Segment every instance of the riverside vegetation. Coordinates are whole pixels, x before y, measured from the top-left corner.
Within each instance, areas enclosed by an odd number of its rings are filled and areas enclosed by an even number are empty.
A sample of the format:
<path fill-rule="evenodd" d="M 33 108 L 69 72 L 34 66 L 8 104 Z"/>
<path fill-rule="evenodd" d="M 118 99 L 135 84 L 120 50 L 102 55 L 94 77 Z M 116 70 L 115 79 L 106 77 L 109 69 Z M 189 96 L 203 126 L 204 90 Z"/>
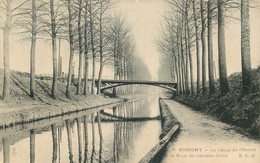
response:
<path fill-rule="evenodd" d="M 191 107 L 197 110 L 207 113 L 216 117 L 222 121 L 233 125 L 237 126 L 237 129 L 246 134 L 247 133 L 256 138 L 260 139 L 260 77 L 260 67 L 252 70 L 252 89 L 249 94 L 244 95 L 242 92 L 242 73 L 234 73 L 228 78 L 230 85 L 230 91 L 226 94 L 222 96 L 219 90 L 219 86 L 218 82 L 215 83 L 217 90 L 215 93 L 210 95 L 209 93 L 205 94 L 201 92 L 199 94 L 187 95 L 177 95 L 172 98 Z"/>

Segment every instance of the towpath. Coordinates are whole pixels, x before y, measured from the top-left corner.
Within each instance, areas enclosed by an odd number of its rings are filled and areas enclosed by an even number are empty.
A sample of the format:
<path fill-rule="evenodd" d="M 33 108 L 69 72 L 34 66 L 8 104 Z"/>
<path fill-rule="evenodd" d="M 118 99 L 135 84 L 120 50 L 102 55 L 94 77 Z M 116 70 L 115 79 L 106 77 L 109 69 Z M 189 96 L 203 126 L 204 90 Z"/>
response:
<path fill-rule="evenodd" d="M 209 163 L 231 163 L 259 163 L 260 159 L 260 145 L 259 141 L 253 140 L 236 132 L 230 125 L 220 122 L 211 117 L 195 111 L 188 107 L 175 101 L 171 100 L 164 100 L 170 109 L 173 114 L 181 124 L 181 129 L 179 134 L 175 140 L 171 141 L 168 145 L 164 159 L 161 161 L 164 163 L 194 163 L 198 162 L 201 163 L 205 162 Z"/>

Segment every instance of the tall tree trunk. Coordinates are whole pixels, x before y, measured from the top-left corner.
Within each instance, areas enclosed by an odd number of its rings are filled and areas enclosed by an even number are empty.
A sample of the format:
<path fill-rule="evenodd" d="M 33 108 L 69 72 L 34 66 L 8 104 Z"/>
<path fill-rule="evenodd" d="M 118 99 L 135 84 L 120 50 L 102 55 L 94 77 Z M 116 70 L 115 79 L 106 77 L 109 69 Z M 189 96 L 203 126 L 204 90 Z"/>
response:
<path fill-rule="evenodd" d="M 56 76 L 61 77 L 62 71 L 62 64 L 61 53 L 60 49 L 61 51 L 61 38 L 59 38 L 59 48 L 58 61 L 58 75 Z"/>
<path fill-rule="evenodd" d="M 92 63 L 92 82 L 91 89 L 91 93 L 94 94 L 95 82 L 95 72 L 96 70 L 95 71 L 96 67 L 95 64 L 96 66 L 95 60 L 96 56 L 95 58 L 95 54 L 93 54 Z"/>
<path fill-rule="evenodd" d="M 57 54 L 56 37 L 56 26 L 55 22 L 54 7 L 54 0 L 50 0 L 51 19 L 51 23 L 52 37 L 52 50 L 53 66 L 53 75 L 52 92 L 52 97 L 55 98 L 56 98 L 57 90 Z"/>
<path fill-rule="evenodd" d="M 225 39 L 225 24 L 224 5 L 224 0 L 218 0 L 218 47 L 219 61 L 219 65 L 220 89 L 222 94 L 226 94 L 229 90 L 229 88 L 227 76 L 226 59 Z"/>
<path fill-rule="evenodd" d="M 89 60 L 88 51 L 88 22 L 87 17 L 88 19 L 87 15 L 88 11 L 87 13 L 88 9 L 88 0 L 85 0 L 85 13 L 84 20 L 85 18 L 84 23 L 85 23 L 84 26 L 84 44 L 85 50 L 84 49 L 85 60 L 85 67 L 84 82 L 84 94 L 86 97 L 88 90 L 88 75 L 89 63 L 88 58 Z"/>
<path fill-rule="evenodd" d="M 90 9 L 89 15 L 90 13 L 90 27 L 91 41 L 92 57 L 92 80 L 91 89 L 91 93 L 94 94 L 95 80 L 95 59 L 96 57 L 94 45 L 94 33 L 93 29 L 94 31 L 93 22 L 92 3 L 90 0 L 89 9 L 90 7 L 89 11 Z"/>
<path fill-rule="evenodd" d="M 188 51 L 189 55 L 190 69 L 190 77 L 191 89 L 191 93 L 193 94 L 195 93 L 194 89 L 194 85 L 193 72 L 193 62 L 191 52 L 191 43 L 190 32 L 189 23 L 187 27 L 188 37 Z M 188 24 L 188 19 L 186 20 L 187 22 Z"/>
<path fill-rule="evenodd" d="M 71 97 L 70 92 L 71 83 L 72 79 L 73 67 L 73 62 L 74 52 L 73 47 L 74 49 L 73 44 L 73 38 L 72 21 L 71 0 L 68 0 L 68 4 L 69 18 L 69 35 L 70 51 L 69 66 L 68 75 L 67 84 L 66 91 L 66 95 L 69 99 Z"/>
<path fill-rule="evenodd" d="M 78 13 L 78 31 L 79 47 L 79 59 L 78 74 L 78 80 L 76 94 L 78 95 L 80 94 L 81 82 L 82 65 L 82 40 L 81 25 L 81 18 L 82 4 L 82 0 L 79 0 Z"/>
<path fill-rule="evenodd" d="M 189 64 L 188 51 L 188 47 L 187 32 L 187 25 L 188 25 L 186 20 L 188 16 L 187 12 L 185 15 L 185 20 L 184 18 L 185 24 L 185 29 L 184 27 L 185 33 L 185 51 L 186 63 L 186 67 L 185 65 L 186 69 L 185 78 L 186 79 L 185 82 L 186 88 L 185 86 L 186 90 L 186 94 L 190 95 L 188 94 L 190 94 L 189 83 L 189 70 L 188 66 Z M 187 5 L 186 8 L 185 10 L 187 10 Z"/>
<path fill-rule="evenodd" d="M 32 33 L 31 43 L 30 60 L 30 76 L 31 74 L 30 79 L 30 95 L 33 99 L 35 96 L 35 56 L 36 40 L 36 1 L 34 0 L 32 0 L 32 28 L 31 35 Z"/>
<path fill-rule="evenodd" d="M 103 71 L 103 67 L 104 67 L 103 63 L 100 63 L 99 75 L 98 80 L 97 90 L 97 94 L 100 94 L 101 90 L 101 83 Z"/>
<path fill-rule="evenodd" d="M 242 70 L 243 88 L 243 93 L 247 94 L 250 92 L 252 85 L 251 63 L 250 50 L 250 31 L 249 12 L 249 0 L 241 0 L 241 52 Z"/>
<path fill-rule="evenodd" d="M 99 34 L 100 38 L 99 39 L 100 43 L 99 48 L 100 56 L 100 60 L 99 62 L 100 66 L 98 79 L 97 90 L 97 94 L 100 94 L 101 84 L 102 75 L 103 69 L 103 63 L 104 65 L 103 60 L 103 33 L 102 18 L 103 11 L 102 8 L 102 1 L 100 1 L 100 10 L 99 25 Z"/>
<path fill-rule="evenodd" d="M 202 29 L 201 34 L 202 50 L 202 81 L 203 93 L 207 92 L 206 91 L 206 48 L 205 33 L 205 24 L 204 13 L 203 0 L 200 0 L 201 15 Z"/>
<path fill-rule="evenodd" d="M 6 20 L 5 25 L 3 31 L 3 51 L 4 69 L 4 73 L 3 90 L 3 95 L 2 97 L 4 101 L 9 101 L 10 99 L 10 74 L 9 51 L 9 35 L 11 27 L 11 23 L 12 5 L 12 0 L 7 0 L 6 3 Z"/>
<path fill-rule="evenodd" d="M 179 78 L 178 83 L 178 93 L 180 93 L 180 95 L 183 91 L 182 90 L 182 81 L 181 68 L 181 64 L 180 53 L 179 38 L 179 30 L 177 27 L 177 48 L 178 54 L 177 58 L 178 68 L 178 74 Z"/>
<path fill-rule="evenodd" d="M 181 59 L 182 73 L 182 91 L 185 95 L 186 91 L 186 88 L 185 90 L 186 86 L 186 82 L 185 79 L 186 81 L 185 75 L 186 77 L 185 73 L 185 69 L 186 71 L 185 66 L 185 60 L 184 56 L 183 43 L 183 38 L 182 34 L 183 30 L 181 33 L 181 41 L 180 39 L 181 43 Z"/>
<path fill-rule="evenodd" d="M 89 64 L 88 57 L 88 53 L 83 54 L 85 55 L 85 67 L 84 82 L 84 94 L 86 97 L 88 90 L 88 72 Z"/>
<path fill-rule="evenodd" d="M 212 6 L 212 2 L 213 4 L 212 0 L 210 0 L 206 3 L 208 3 L 208 68 L 209 82 L 210 94 L 214 93 L 215 92 L 214 77 L 213 60 L 213 50 L 212 33 L 212 10 L 213 12 Z"/>
<path fill-rule="evenodd" d="M 197 66 L 197 94 L 199 94 L 200 88 L 200 53 L 199 40 L 199 36 L 198 27 L 196 13 L 195 4 L 195 0 L 192 0 L 193 6 L 193 13 L 195 28 L 196 45 L 196 50 Z"/>
<path fill-rule="evenodd" d="M 113 49 L 114 53 L 113 55 L 114 58 L 114 80 L 117 80 L 118 78 L 118 61 L 117 46 L 117 39 L 116 37 L 113 44 L 114 48 L 113 46 L 114 50 Z M 112 94 L 115 96 L 117 94 L 117 90 L 114 86 L 112 89 Z"/>
<path fill-rule="evenodd" d="M 170 57 L 172 65 L 170 65 L 170 70 L 171 76 L 170 80 L 174 82 L 175 82 L 176 78 L 176 72 L 175 74 L 176 70 L 175 72 L 176 66 L 175 58 L 174 55 L 175 57 L 174 51 L 171 56 L 170 55 L 171 59 Z"/>
<path fill-rule="evenodd" d="M 175 66 L 177 81 L 177 92 L 180 93 L 180 78 L 179 73 L 180 75 L 179 70 L 180 72 L 179 68 L 180 70 L 178 62 L 176 55 L 175 57 L 175 65 L 177 66 Z"/>
<path fill-rule="evenodd" d="M 124 64 L 123 62 L 124 66 L 124 80 L 127 80 L 127 72 L 126 59 L 124 57 Z"/>

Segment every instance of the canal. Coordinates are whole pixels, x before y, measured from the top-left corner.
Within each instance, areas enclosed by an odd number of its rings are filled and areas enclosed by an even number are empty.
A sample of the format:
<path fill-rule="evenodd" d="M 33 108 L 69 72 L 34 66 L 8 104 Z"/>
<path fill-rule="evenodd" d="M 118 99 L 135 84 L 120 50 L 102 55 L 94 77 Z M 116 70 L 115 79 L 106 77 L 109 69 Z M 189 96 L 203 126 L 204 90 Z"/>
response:
<path fill-rule="evenodd" d="M 111 108 L 96 109 L 92 111 L 87 110 L 83 112 L 74 113 L 70 115 L 62 116 L 23 125 L 20 125 L 0 130 L 0 162 L 17 162 L 21 163 L 34 162 L 61 162 L 63 163 L 70 162 L 137 162 L 155 145 L 159 142 L 159 136 L 161 132 L 161 123 L 159 120 L 137 121 L 128 121 L 123 119 L 150 117 L 158 117 L 160 113 L 158 105 L 158 96 L 155 95 L 141 99 L 125 102 Z M 110 114 L 112 116 L 107 118 L 105 122 L 103 118 Z M 120 120 L 116 120 L 114 117 L 120 117 Z"/>

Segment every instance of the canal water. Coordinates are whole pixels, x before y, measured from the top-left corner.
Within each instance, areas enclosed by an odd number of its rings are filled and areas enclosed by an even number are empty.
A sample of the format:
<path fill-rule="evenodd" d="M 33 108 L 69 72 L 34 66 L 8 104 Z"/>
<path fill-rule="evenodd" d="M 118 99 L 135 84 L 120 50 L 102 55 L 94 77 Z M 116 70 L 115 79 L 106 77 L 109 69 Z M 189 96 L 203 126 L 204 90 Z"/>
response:
<path fill-rule="evenodd" d="M 69 162 L 128 162 L 130 163 L 137 162 L 155 145 L 159 142 L 159 136 L 161 132 L 161 123 L 159 120 L 141 121 L 109 121 L 103 122 L 102 119 L 104 113 L 108 114 L 114 117 L 126 118 L 149 117 L 154 117 L 159 116 L 158 98 L 156 95 L 151 97 L 122 103 L 112 108 L 105 108 L 101 110 L 96 110 L 92 112 L 88 111 L 49 119 L 5 129 L 0 130 L 0 162 L 22 163 L 35 162 L 39 163 L 58 162 L 64 163 Z M 101 122 L 97 120 L 101 118 Z"/>

